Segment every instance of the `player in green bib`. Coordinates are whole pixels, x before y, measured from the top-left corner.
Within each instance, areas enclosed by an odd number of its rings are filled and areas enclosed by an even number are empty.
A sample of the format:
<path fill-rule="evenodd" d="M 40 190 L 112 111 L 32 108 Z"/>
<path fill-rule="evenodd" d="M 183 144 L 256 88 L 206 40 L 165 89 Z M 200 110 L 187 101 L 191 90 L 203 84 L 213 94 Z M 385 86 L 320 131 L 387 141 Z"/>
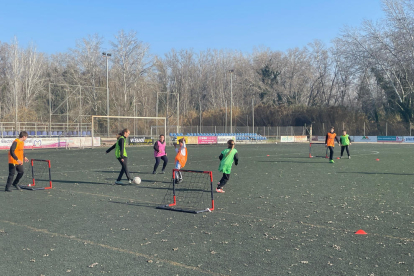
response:
<path fill-rule="evenodd" d="M 346 130 L 343 130 L 343 135 L 340 136 L 341 152 L 341 157 L 339 158 L 342 158 L 344 150 L 346 149 L 348 155 L 348 159 L 350 159 L 349 145 L 351 145 L 351 141 L 348 134 L 347 134 Z"/>
<path fill-rule="evenodd" d="M 216 192 L 223 193 L 224 193 L 223 187 L 228 181 L 230 177 L 231 170 L 233 162 L 234 162 L 237 167 L 238 163 L 238 151 L 234 148 L 235 142 L 234 144 L 234 140 L 230 140 L 226 143 L 228 144 L 228 148 L 221 152 L 221 156 L 220 154 L 219 158 L 221 161 L 219 167 L 219 171 L 223 173 L 223 175 L 217 187 Z"/>
<path fill-rule="evenodd" d="M 117 142 L 110 148 L 105 152 L 108 153 L 114 149 L 115 149 L 115 156 L 118 160 L 120 163 L 122 167 L 118 177 L 115 183 L 115 184 L 122 185 L 124 184 L 121 181 L 122 178 L 124 174 L 126 175 L 130 185 L 132 182 L 133 177 L 130 175 L 127 164 L 127 154 L 125 146 L 126 144 L 126 138 L 128 138 L 130 131 L 127 129 L 123 129 L 119 134 L 117 137 Z"/>

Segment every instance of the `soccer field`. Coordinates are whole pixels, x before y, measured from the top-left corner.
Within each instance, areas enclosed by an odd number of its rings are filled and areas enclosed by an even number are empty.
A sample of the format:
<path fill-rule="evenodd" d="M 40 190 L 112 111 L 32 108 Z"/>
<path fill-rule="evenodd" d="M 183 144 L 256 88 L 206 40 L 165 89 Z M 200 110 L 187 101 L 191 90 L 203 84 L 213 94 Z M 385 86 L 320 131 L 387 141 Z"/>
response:
<path fill-rule="evenodd" d="M 171 173 L 152 175 L 154 160 L 152 147 L 128 147 L 128 164 L 133 176 L 141 176 L 141 185 L 112 185 L 121 168 L 113 153 L 105 154 L 105 149 L 65 150 L 44 150 L 26 151 L 27 158 L 51 159 L 53 190 L 0 192 L 0 252 L 2 259 L 0 270 L 3 275 L 276 275 L 413 275 L 414 238 L 412 145 L 353 144 L 350 148 L 352 159 L 335 160 L 333 165 L 323 158 L 309 158 L 309 146 L 305 144 L 268 144 L 264 145 L 235 145 L 239 152 L 239 166 L 234 166 L 224 194 L 214 193 L 215 209 L 212 213 L 191 214 L 157 209 L 171 183 Z M 217 170 L 219 163 L 218 157 L 225 146 L 189 146 L 186 169 L 213 171 L 215 187 L 221 176 Z M 1 151 L 0 177 L 3 191 L 7 177 L 7 151 Z M 171 172 L 175 150 L 171 146 L 166 149 L 170 160 L 167 171 Z M 368 235 L 355 235 L 360 228 Z M 340 148 L 336 147 L 335 158 L 339 156 Z M 319 156 L 325 155 L 322 147 Z"/>

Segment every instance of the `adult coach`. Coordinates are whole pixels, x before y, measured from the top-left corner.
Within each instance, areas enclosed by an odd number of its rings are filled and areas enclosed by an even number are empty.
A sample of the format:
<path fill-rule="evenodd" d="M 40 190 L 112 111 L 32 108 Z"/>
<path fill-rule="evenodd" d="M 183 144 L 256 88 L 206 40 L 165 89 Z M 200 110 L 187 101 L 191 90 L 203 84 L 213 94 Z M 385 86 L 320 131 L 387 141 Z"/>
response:
<path fill-rule="evenodd" d="M 12 192 L 9 187 L 12 185 L 18 190 L 22 189 L 17 185 L 24 174 L 24 170 L 23 161 L 28 162 L 28 158 L 24 154 L 24 141 L 28 138 L 28 133 L 24 131 L 19 133 L 19 138 L 15 140 L 12 144 L 8 153 L 8 159 L 9 173 L 5 190 L 7 192 Z M 17 175 L 13 182 L 13 179 L 17 169 Z"/>
<path fill-rule="evenodd" d="M 156 141 L 153 148 L 154 148 L 155 166 L 154 164 L 153 174 L 156 174 L 156 171 L 159 165 L 161 158 L 163 161 L 163 165 L 161 173 L 163 174 L 165 173 L 165 169 L 168 162 L 167 154 L 165 151 L 166 144 L 165 140 L 165 136 L 162 134 L 161 134 L 158 141 Z"/>

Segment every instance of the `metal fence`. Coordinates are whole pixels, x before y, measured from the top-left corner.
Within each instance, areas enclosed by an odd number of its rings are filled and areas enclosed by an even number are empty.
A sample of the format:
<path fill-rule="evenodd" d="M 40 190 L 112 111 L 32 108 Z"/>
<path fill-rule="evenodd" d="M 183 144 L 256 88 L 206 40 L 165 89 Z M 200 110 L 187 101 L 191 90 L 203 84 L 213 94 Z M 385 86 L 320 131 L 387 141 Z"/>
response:
<path fill-rule="evenodd" d="M 45 136 L 91 136 L 91 123 L 52 123 L 49 128 L 49 123 L 37 122 L 18 122 L 16 131 L 16 123 L 12 122 L 0 122 L 0 137 L 12 137 L 17 136 L 20 131 L 27 131 L 30 136 L 40 137 Z M 233 133 L 253 133 L 268 137 L 292 136 L 307 135 L 305 126 L 279 126 L 269 127 L 259 126 L 255 127 L 247 126 L 233 126 Z M 177 129 L 185 135 L 188 133 L 230 133 L 230 128 L 225 126 L 182 126 L 178 127 L 171 125 L 167 127 L 167 136 L 170 133 L 176 133 Z M 147 127 L 143 128 L 132 121 L 127 123 L 131 123 L 130 129 L 132 135 L 147 136 L 157 136 L 165 131 L 164 126 L 162 125 Z M 103 136 L 107 136 L 105 131 L 100 131 L 103 133 L 97 132 Z"/>
<path fill-rule="evenodd" d="M 346 123 L 344 122 L 334 125 L 336 133 L 339 134 L 345 129 L 349 135 L 362 136 L 412 136 L 413 132 L 411 123 L 392 123 L 384 121 L 380 122 L 363 122 Z M 312 126 L 312 135 L 324 135 L 329 131 L 332 126 L 324 123 L 313 123 Z"/>
<path fill-rule="evenodd" d="M 50 127 L 49 123 L 37 122 L 18 122 L 17 124 L 14 122 L 0 122 L 0 137 L 13 137 L 17 136 L 20 131 L 26 131 L 31 136 L 39 137 L 46 136 L 91 136 L 91 123 L 53 123 Z"/>
<path fill-rule="evenodd" d="M 49 127 L 49 123 L 41 122 L 18 122 L 16 127 L 16 122 L 0 122 L 0 137 L 16 137 L 20 131 L 27 131 L 30 136 L 40 137 L 45 136 L 91 136 L 91 122 L 79 123 L 53 123 Z M 385 121 L 377 123 L 357 122 L 349 124 L 344 122 L 334 125 L 336 133 L 340 134 L 344 128 L 349 135 L 366 136 L 409 136 L 414 135 L 412 131 L 412 125 L 408 123 L 390 123 Z M 268 137 L 280 138 L 280 136 L 294 136 L 309 135 L 309 125 L 307 126 L 254 126 L 233 126 L 233 133 L 253 133 Z M 119 125 L 115 124 L 112 128 L 110 136 L 126 123 L 130 129 L 132 135 L 148 136 L 155 137 L 160 134 L 164 134 L 165 130 L 163 124 L 153 125 L 143 125 L 133 121 L 125 121 Z M 177 129 L 186 136 L 189 133 L 231 133 L 229 126 L 182 126 L 168 125 L 166 135 L 177 133 Z M 325 135 L 330 129 L 331 125 L 324 123 L 312 123 L 312 135 Z M 106 136 L 105 132 L 102 136 Z"/>
<path fill-rule="evenodd" d="M 246 126 L 237 126 L 233 128 L 233 133 L 253 133 L 268 137 L 293 136 L 307 135 L 305 126 L 280 126 L 268 127 L 260 126 L 256 127 Z M 231 133 L 230 129 L 229 127 L 221 126 L 181 126 L 179 128 L 179 133 L 183 133 L 185 135 L 192 133 Z M 167 134 L 173 133 L 177 132 L 177 126 L 167 126 Z M 155 129 L 151 132 L 155 133 Z"/>

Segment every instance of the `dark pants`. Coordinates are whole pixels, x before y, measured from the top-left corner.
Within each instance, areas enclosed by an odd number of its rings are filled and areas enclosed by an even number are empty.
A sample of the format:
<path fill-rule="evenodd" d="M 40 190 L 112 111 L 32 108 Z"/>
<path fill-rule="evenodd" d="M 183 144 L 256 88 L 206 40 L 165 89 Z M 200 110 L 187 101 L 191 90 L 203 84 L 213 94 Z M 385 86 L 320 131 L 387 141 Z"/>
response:
<path fill-rule="evenodd" d="M 176 171 L 175 174 L 175 182 L 178 183 L 178 182 L 183 180 L 182 173 L 180 171 Z"/>
<path fill-rule="evenodd" d="M 328 147 L 328 148 L 330 152 L 330 158 L 328 159 L 333 160 L 334 148 L 335 147 L 329 146 Z"/>
<path fill-rule="evenodd" d="M 349 157 L 350 155 L 349 150 L 349 146 L 347 145 L 345 146 L 341 146 L 341 156 L 342 158 L 343 154 L 345 148 L 347 153 Z"/>
<path fill-rule="evenodd" d="M 15 185 L 14 186 L 18 184 L 24 173 L 24 166 L 22 165 L 18 165 L 10 164 L 9 162 L 9 173 L 5 190 L 9 190 L 9 189 L 11 185 Z M 13 182 L 13 179 L 16 171 L 17 169 L 17 176 Z"/>
<path fill-rule="evenodd" d="M 231 174 L 227 174 L 223 173 L 223 175 L 219 183 L 217 188 L 220 189 L 229 181 L 230 175 Z"/>
<path fill-rule="evenodd" d="M 159 165 L 161 159 L 162 159 L 164 163 L 163 162 L 163 166 L 162 171 L 164 171 L 168 162 L 168 160 L 167 156 L 163 155 L 165 156 L 157 157 L 155 157 L 156 163 L 155 163 L 153 171 L 155 172 L 157 169 Z"/>
<path fill-rule="evenodd" d="M 125 172 L 125 174 L 128 180 L 132 179 L 132 178 L 129 173 L 129 171 L 127 165 L 127 157 L 123 157 L 124 161 L 122 163 L 121 158 L 118 158 L 118 160 L 120 163 L 122 167 L 122 168 L 117 179 L 117 181 L 120 181 L 122 178 Z"/>

